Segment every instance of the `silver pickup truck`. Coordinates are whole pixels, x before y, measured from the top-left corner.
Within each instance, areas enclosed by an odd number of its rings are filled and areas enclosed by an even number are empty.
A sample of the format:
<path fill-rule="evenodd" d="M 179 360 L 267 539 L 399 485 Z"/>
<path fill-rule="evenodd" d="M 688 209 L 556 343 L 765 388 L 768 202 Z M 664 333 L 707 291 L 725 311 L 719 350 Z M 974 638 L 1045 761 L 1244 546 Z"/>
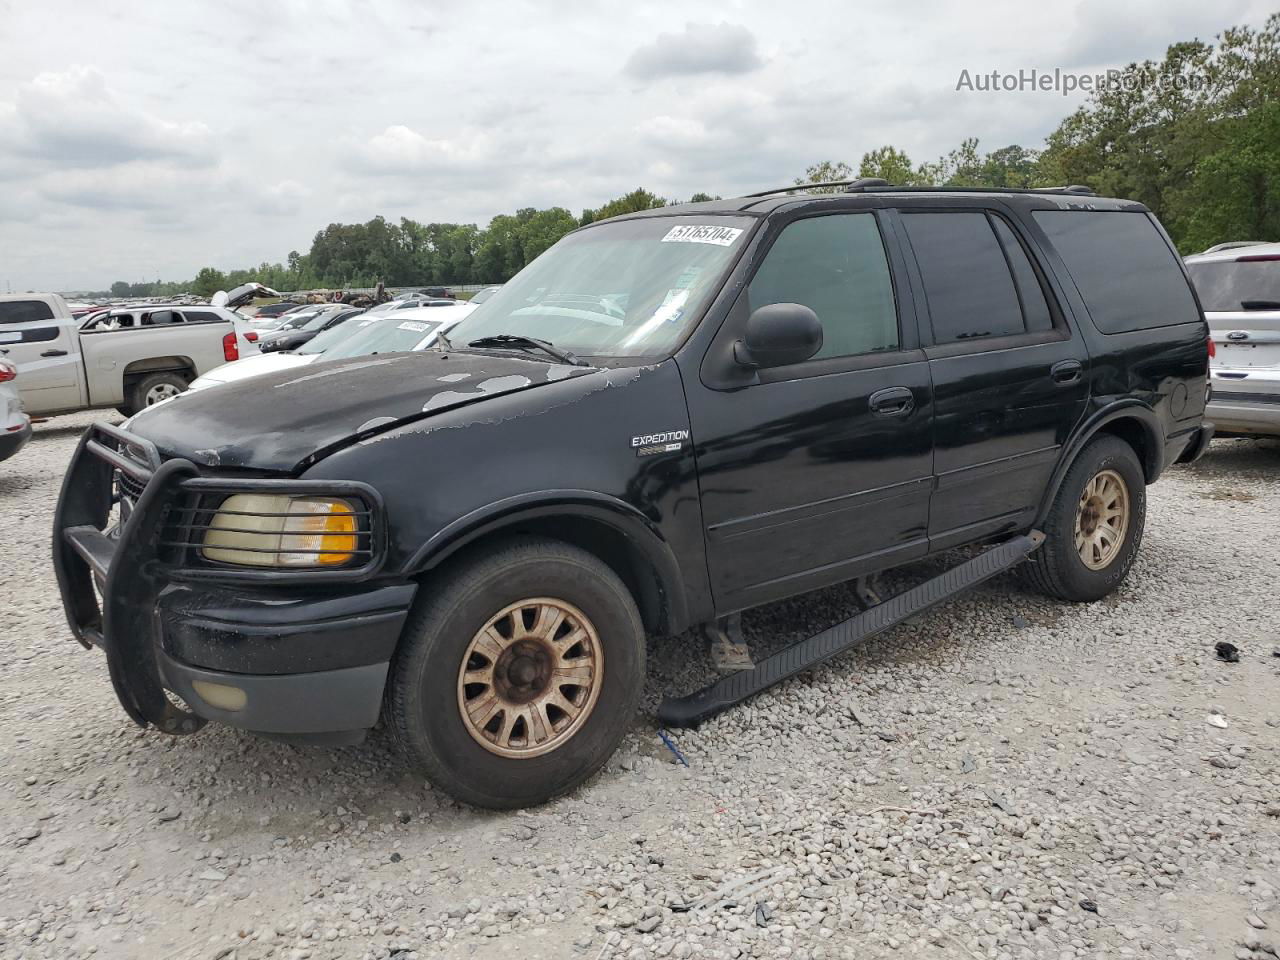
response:
<path fill-rule="evenodd" d="M 56 294 L 17 294 L 0 296 L 0 347 L 8 351 L 7 359 L 18 367 L 17 385 L 27 414 L 45 416 L 92 408 L 115 407 L 127 416 L 185 390 L 190 381 L 215 367 L 258 352 L 255 334 L 230 308 L 272 291 L 257 284 L 249 284 L 214 299 L 214 305 L 141 305 L 101 311 L 81 320 L 73 318 L 62 297 Z"/>

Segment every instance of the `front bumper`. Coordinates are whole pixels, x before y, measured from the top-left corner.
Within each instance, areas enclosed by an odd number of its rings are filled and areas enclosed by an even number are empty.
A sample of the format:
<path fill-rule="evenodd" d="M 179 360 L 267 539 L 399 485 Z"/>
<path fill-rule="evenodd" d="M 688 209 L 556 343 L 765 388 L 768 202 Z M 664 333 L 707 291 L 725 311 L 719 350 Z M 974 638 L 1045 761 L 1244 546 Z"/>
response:
<path fill-rule="evenodd" d="M 6 460 L 13 456 L 32 438 L 32 428 L 28 418 L 17 430 L 10 430 L 0 433 L 0 461 Z"/>
<path fill-rule="evenodd" d="M 381 561 L 380 536 L 371 528 L 368 561 L 357 569 L 329 572 L 191 568 L 187 545 L 172 542 L 174 529 L 192 521 L 188 498 L 215 488 L 220 494 L 239 486 L 314 493 L 316 485 L 304 481 L 203 478 L 194 464 L 181 458 L 162 462 L 150 443 L 101 423 L 87 430 L 67 471 L 55 516 L 54 564 L 68 622 L 81 644 L 103 648 L 116 696 L 134 721 L 176 734 L 194 732 L 210 719 L 255 731 L 288 736 L 338 734 L 365 730 L 377 721 L 388 666 L 417 588 L 413 583 L 373 582 Z M 129 474 L 136 496 L 124 522 L 109 533 L 116 472 Z M 376 502 L 376 494 L 359 484 L 342 484 L 332 492 Z M 186 703 L 179 706 L 166 690 Z"/>

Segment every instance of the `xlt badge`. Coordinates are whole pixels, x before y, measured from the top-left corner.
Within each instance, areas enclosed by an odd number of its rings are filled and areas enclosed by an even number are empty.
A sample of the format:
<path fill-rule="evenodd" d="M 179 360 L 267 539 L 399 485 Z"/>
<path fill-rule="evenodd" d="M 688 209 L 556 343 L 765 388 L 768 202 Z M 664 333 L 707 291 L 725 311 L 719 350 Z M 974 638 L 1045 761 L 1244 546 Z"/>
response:
<path fill-rule="evenodd" d="M 683 446 L 684 441 L 688 440 L 690 435 L 689 430 L 675 430 L 631 437 L 631 445 L 635 450 L 638 457 L 648 456 L 662 453 L 679 451 Z"/>

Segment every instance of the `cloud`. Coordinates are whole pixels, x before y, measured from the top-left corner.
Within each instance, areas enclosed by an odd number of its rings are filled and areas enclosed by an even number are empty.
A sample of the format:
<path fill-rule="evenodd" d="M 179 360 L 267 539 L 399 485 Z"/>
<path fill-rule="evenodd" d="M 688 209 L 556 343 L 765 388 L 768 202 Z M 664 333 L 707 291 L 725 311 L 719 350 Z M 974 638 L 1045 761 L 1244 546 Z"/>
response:
<path fill-rule="evenodd" d="M 305 209 L 306 203 L 312 195 L 311 189 L 295 180 L 284 180 L 262 189 L 257 208 L 265 213 L 275 216 L 291 216 L 299 214 Z"/>
<path fill-rule="evenodd" d="M 16 156 L 41 163 L 44 168 L 99 168 L 138 161 L 161 160 L 192 166 L 208 166 L 217 162 L 216 145 L 208 127 L 200 122 L 169 122 L 123 105 L 96 68 L 74 65 L 64 72 L 46 72 L 19 86 L 13 103 L 0 104 L 0 124 L 9 150 Z"/>
<path fill-rule="evenodd" d="M 732 75 L 748 73 L 759 69 L 764 63 L 758 52 L 755 36 L 744 26 L 722 22 L 716 25 L 687 23 L 682 33 L 661 33 L 650 43 L 636 49 L 625 64 L 623 72 L 638 79 L 651 80 L 671 76 L 703 74 L 721 74 Z"/>
<path fill-rule="evenodd" d="M 431 139 L 405 125 L 392 125 L 366 141 L 350 143 L 347 155 L 348 165 L 357 171 L 378 175 L 414 175 L 473 169 L 493 159 L 490 135 L 480 131 L 465 131 L 457 137 L 446 139 Z"/>

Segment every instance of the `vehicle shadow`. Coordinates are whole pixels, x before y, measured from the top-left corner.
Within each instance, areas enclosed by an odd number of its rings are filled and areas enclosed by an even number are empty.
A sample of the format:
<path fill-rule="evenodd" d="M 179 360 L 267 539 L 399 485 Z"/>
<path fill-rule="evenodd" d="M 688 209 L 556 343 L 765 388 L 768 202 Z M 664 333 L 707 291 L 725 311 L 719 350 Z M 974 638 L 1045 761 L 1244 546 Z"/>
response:
<path fill-rule="evenodd" d="M 41 482 L 39 478 L 26 474 L 20 473 L 16 474 L 2 473 L 0 477 L 0 496 L 19 493 L 30 489 Z"/>
<path fill-rule="evenodd" d="M 1200 478 L 1216 480 L 1253 480 L 1275 482 L 1280 479 L 1280 440 L 1270 439 L 1253 440 L 1247 439 L 1219 439 L 1212 442 L 1209 448 L 1200 460 L 1192 464 L 1178 466 L 1170 469 Z"/>

